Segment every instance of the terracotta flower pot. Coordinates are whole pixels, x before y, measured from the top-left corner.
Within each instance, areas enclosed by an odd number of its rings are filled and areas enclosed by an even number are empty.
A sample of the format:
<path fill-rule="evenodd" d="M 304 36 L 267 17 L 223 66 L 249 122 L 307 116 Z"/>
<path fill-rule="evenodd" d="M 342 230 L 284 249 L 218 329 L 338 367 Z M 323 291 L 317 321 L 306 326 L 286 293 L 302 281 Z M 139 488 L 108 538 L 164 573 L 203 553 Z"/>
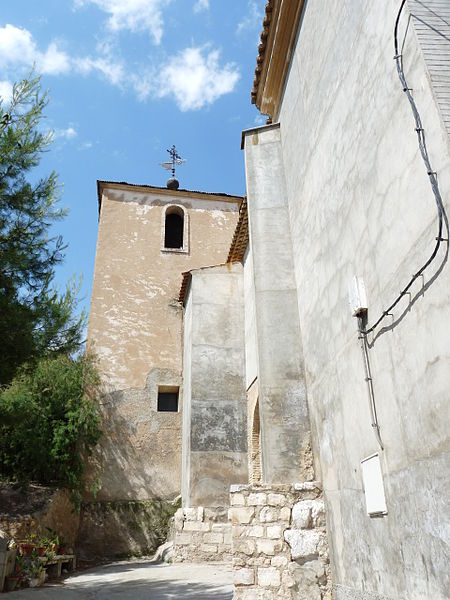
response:
<path fill-rule="evenodd" d="M 19 551 L 21 555 L 27 557 L 31 557 L 33 550 L 36 548 L 36 544 L 27 542 L 23 542 L 19 544 Z"/>

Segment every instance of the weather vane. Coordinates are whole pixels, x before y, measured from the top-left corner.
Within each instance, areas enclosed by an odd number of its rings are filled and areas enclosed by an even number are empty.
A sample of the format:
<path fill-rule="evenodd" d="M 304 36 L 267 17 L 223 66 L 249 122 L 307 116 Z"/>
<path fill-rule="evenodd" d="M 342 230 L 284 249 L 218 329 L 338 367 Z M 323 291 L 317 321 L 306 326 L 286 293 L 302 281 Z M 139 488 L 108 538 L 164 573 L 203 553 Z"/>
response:
<path fill-rule="evenodd" d="M 163 162 L 159 163 L 162 167 L 172 172 L 172 177 L 175 177 L 175 171 L 176 167 L 186 163 L 186 160 L 180 157 L 176 150 L 175 145 L 173 147 L 167 150 L 171 158 L 171 162 Z"/>

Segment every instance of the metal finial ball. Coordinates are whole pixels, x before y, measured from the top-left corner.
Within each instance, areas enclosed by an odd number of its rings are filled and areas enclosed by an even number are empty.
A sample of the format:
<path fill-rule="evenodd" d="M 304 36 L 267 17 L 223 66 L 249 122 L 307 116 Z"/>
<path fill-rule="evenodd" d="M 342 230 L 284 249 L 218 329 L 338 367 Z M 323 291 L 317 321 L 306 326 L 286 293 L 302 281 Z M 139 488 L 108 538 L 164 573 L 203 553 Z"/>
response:
<path fill-rule="evenodd" d="M 173 190 L 177 190 L 179 187 L 179 182 L 176 178 L 172 177 L 167 180 L 167 185 L 166 183 L 167 188 Z"/>

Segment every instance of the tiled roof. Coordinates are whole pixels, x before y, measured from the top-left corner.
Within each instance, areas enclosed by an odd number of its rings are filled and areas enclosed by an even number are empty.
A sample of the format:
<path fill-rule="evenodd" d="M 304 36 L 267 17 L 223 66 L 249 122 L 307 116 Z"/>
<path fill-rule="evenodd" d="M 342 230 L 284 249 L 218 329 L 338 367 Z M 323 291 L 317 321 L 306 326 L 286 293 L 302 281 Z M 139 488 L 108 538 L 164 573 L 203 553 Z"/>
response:
<path fill-rule="evenodd" d="M 239 217 L 230 247 L 227 263 L 234 262 L 242 262 L 249 241 L 248 228 L 248 221 L 247 200 L 245 196 L 240 207 Z M 192 270 L 198 270 L 207 269 L 218 266 L 224 266 L 219 264 L 190 270 L 182 273 L 182 281 L 178 299 L 180 303 L 184 304 L 190 283 Z"/>
<path fill-rule="evenodd" d="M 186 298 L 187 292 L 189 288 L 191 277 L 192 272 L 201 271 L 215 268 L 219 267 L 223 267 L 227 266 L 227 263 L 218 263 L 220 264 L 211 265 L 192 269 L 188 271 L 182 273 L 182 282 L 179 294 L 178 301 L 184 305 Z"/>
<path fill-rule="evenodd" d="M 269 0 L 266 4 L 260 43 L 258 49 L 257 63 L 251 96 L 252 103 L 256 104 L 261 113 L 269 116 L 268 122 L 277 121 L 279 109 L 285 84 L 297 38 L 298 30 L 306 4 L 306 0 Z"/>
<path fill-rule="evenodd" d="M 263 28 L 260 37 L 260 43 L 258 47 L 257 65 L 255 69 L 255 76 L 253 82 L 253 88 L 251 94 L 251 100 L 252 104 L 256 103 L 258 89 L 263 63 L 264 63 L 266 46 L 272 19 L 274 0 L 268 0 L 265 6 L 265 15 L 263 21 Z"/>
<path fill-rule="evenodd" d="M 190 281 L 191 277 L 191 271 L 187 271 L 182 273 L 182 282 L 180 290 L 179 295 L 178 301 L 183 304 L 184 304 L 185 298 Z"/>
<path fill-rule="evenodd" d="M 242 261 L 249 242 L 248 219 L 247 200 L 245 197 L 240 208 L 238 222 L 233 237 L 228 256 L 227 262 L 240 262 Z"/>

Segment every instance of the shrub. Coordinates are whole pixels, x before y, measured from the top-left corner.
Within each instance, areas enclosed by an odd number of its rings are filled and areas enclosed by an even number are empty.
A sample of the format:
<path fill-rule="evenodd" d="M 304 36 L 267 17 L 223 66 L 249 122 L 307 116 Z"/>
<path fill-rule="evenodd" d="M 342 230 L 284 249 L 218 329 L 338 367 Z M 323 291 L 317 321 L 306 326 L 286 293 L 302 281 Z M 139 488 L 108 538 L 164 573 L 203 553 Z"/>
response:
<path fill-rule="evenodd" d="M 99 383 L 99 378 L 92 358 L 80 357 L 76 359 L 63 355 L 43 358 L 30 369 L 24 368 L 11 384 L 0 392 L 0 467 L 3 478 L 11 478 L 23 483 L 34 481 L 44 484 L 57 484 L 70 490 L 74 503 L 78 506 L 81 499 L 82 478 L 85 461 L 100 437 L 100 420 L 95 398 Z"/>

